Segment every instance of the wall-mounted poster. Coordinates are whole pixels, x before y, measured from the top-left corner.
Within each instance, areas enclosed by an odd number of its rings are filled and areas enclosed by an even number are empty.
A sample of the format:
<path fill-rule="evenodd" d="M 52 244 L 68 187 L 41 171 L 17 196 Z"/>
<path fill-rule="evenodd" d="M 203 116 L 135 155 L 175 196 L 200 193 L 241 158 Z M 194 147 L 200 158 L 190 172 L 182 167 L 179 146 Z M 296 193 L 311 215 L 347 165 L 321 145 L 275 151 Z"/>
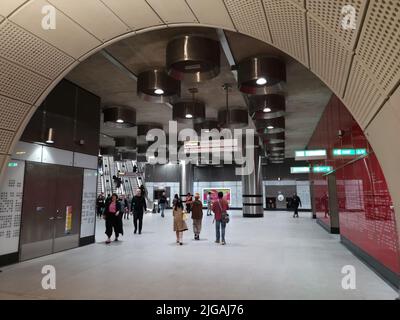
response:
<path fill-rule="evenodd" d="M 67 206 L 66 209 L 66 220 L 65 229 L 65 233 L 68 234 L 71 232 L 72 228 L 72 206 Z"/>
<path fill-rule="evenodd" d="M 224 198 L 228 201 L 229 205 L 231 201 L 231 189 L 229 188 L 203 188 L 202 191 L 202 195 L 203 205 L 206 206 L 207 206 L 207 196 L 210 191 L 211 193 L 211 199 L 213 200 L 217 200 L 218 198 L 218 192 L 223 192 L 224 196 Z"/>

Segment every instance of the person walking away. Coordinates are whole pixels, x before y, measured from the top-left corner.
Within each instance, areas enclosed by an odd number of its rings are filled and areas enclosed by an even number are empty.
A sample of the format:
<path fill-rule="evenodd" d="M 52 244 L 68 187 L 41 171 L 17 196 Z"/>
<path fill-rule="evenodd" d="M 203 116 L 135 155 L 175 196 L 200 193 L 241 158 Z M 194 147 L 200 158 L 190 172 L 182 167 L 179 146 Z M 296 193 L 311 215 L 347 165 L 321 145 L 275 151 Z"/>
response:
<path fill-rule="evenodd" d="M 104 211 L 105 203 L 105 198 L 103 192 L 102 194 L 101 192 L 97 198 L 96 203 L 97 215 L 100 219 L 102 216 Z"/>
<path fill-rule="evenodd" d="M 118 241 L 119 234 L 123 234 L 122 225 L 119 224 L 119 216 L 122 215 L 121 204 L 118 200 L 117 194 L 113 194 L 110 199 L 110 200 L 106 202 L 104 215 L 106 224 L 106 230 L 105 232 L 107 236 L 106 244 L 109 244 L 111 242 L 111 238 L 114 228 L 115 236 L 115 241 Z"/>
<path fill-rule="evenodd" d="M 193 201 L 191 193 L 189 193 L 191 192 L 187 193 L 186 200 L 186 212 L 189 214 L 191 212 L 191 208 Z"/>
<path fill-rule="evenodd" d="M 180 201 L 180 199 L 177 193 L 176 195 L 175 193 L 174 198 L 172 203 L 172 207 L 176 207 L 175 206 L 178 201 Z"/>
<path fill-rule="evenodd" d="M 324 214 L 325 212 L 324 218 L 328 218 L 329 216 L 329 198 L 327 193 L 326 193 L 322 196 L 321 201 L 322 205 L 324 209 Z"/>
<path fill-rule="evenodd" d="M 210 192 L 208 192 L 207 197 L 207 216 L 211 216 L 212 215 L 211 211 L 212 212 L 211 208 L 212 204 L 212 193 Z"/>
<path fill-rule="evenodd" d="M 295 193 L 294 192 L 292 200 L 292 204 L 294 209 L 294 213 L 293 218 L 297 217 L 298 218 L 299 218 L 298 211 L 299 205 L 300 207 L 302 206 L 300 197 Z"/>
<path fill-rule="evenodd" d="M 167 203 L 167 199 L 166 194 L 164 191 L 161 196 L 159 201 L 159 205 L 161 213 L 161 217 L 165 218 L 164 217 L 164 211 Z"/>
<path fill-rule="evenodd" d="M 129 219 L 129 211 L 130 213 L 129 206 L 129 202 L 126 196 L 124 194 L 122 198 L 122 203 L 124 215 L 124 219 L 130 220 Z"/>
<path fill-rule="evenodd" d="M 183 232 L 188 230 L 187 225 L 184 219 L 184 214 L 182 201 L 179 198 L 175 203 L 174 207 L 173 208 L 173 218 L 174 223 L 173 225 L 173 229 L 176 233 L 176 241 L 179 245 L 183 245 Z"/>
<path fill-rule="evenodd" d="M 226 199 L 224 199 L 223 192 L 218 192 L 218 199 L 213 201 L 212 204 L 212 210 L 214 213 L 214 217 L 213 224 L 215 221 L 216 227 L 216 243 L 220 243 L 220 239 L 222 239 L 221 245 L 225 245 L 226 244 L 225 240 L 226 220 L 225 218 L 227 214 L 227 210 L 229 209 L 229 205 Z"/>
<path fill-rule="evenodd" d="M 192 217 L 193 223 L 194 239 L 196 240 L 200 240 L 200 234 L 202 226 L 203 210 L 203 205 L 201 201 L 200 200 L 200 194 L 196 192 L 194 201 L 192 204 Z"/>
<path fill-rule="evenodd" d="M 147 210 L 146 203 L 146 202 L 142 194 L 140 189 L 138 189 L 135 196 L 132 199 L 131 205 L 131 209 L 133 213 L 134 229 L 134 234 L 136 234 L 138 230 L 138 227 L 139 227 L 139 234 L 141 234 L 143 222 L 143 215 L 146 210 Z M 138 222 L 139 222 L 139 226 L 138 226 Z"/>

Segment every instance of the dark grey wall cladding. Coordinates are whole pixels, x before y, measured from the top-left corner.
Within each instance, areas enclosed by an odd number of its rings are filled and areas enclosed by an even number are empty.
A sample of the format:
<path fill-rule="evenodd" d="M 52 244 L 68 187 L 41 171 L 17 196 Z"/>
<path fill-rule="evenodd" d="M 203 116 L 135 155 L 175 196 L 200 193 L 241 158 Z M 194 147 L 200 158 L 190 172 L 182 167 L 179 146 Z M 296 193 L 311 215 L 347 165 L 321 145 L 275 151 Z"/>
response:
<path fill-rule="evenodd" d="M 263 180 L 277 180 L 279 177 L 282 180 L 308 180 L 308 174 L 290 174 L 290 166 L 308 166 L 308 163 L 304 161 L 294 161 L 294 159 L 287 159 L 284 164 L 276 164 L 264 165 L 262 170 L 263 172 Z M 241 177 L 235 174 L 235 165 L 229 165 L 222 168 L 216 167 L 195 167 L 194 174 L 194 181 L 241 181 Z M 146 165 L 146 180 L 149 182 L 179 182 L 179 173 L 180 175 L 179 165 L 166 164 L 168 165 Z"/>

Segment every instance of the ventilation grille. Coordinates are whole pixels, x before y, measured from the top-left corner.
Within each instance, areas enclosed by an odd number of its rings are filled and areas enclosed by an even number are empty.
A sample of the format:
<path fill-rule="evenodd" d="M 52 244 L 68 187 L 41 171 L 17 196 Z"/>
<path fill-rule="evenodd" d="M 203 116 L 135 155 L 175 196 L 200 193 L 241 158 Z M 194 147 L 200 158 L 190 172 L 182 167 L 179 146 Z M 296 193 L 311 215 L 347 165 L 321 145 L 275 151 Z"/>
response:
<path fill-rule="evenodd" d="M 395 86 L 400 78 L 400 1 L 396 0 L 390 1 L 386 0 L 380 1 L 370 1 L 369 10 L 365 20 L 363 29 L 356 52 L 370 72 L 375 76 L 376 85 L 380 84 L 385 93 L 388 94 Z"/>
<path fill-rule="evenodd" d="M 0 153 L 6 154 L 7 153 L 11 150 L 10 149 L 15 133 L 11 131 L 5 130 L 0 129 Z"/>
<path fill-rule="evenodd" d="M 0 95 L 0 108 L 1 112 L 0 123 L 0 128 L 15 131 L 17 131 L 20 125 L 29 111 L 31 107 L 31 105 L 20 102 Z"/>
<path fill-rule="evenodd" d="M 325 28 L 329 30 L 336 37 L 351 50 L 354 49 L 355 44 L 359 27 L 361 24 L 360 20 L 363 15 L 367 1 L 363 0 L 337 0 L 331 1 L 311 0 L 307 0 L 306 3 L 309 15 L 323 24 Z M 342 12 L 342 8 L 347 5 L 350 5 L 354 7 L 356 11 L 356 18 L 355 20 L 357 29 L 354 30 L 350 29 L 344 29 L 341 24 L 343 19 L 345 16 Z"/>
<path fill-rule="evenodd" d="M 322 78 L 339 97 L 343 97 L 347 77 L 349 73 L 351 62 L 352 52 L 347 50 L 344 46 L 339 43 L 334 36 L 327 31 L 324 27 L 312 18 L 308 17 L 309 42 L 310 44 L 310 69 Z"/>
<path fill-rule="evenodd" d="M 356 56 L 353 62 L 344 100 L 345 104 L 359 123 L 360 126 L 364 129 L 380 107 L 384 102 L 386 97 L 383 93 L 374 83 L 366 69 L 362 65 Z"/>
<path fill-rule="evenodd" d="M 238 31 L 242 33 L 247 34 L 264 41 L 271 43 L 271 39 L 268 28 L 263 6 L 260 0 L 224 0 L 227 8 Z"/>
<path fill-rule="evenodd" d="M 308 60 L 306 36 L 305 9 L 300 9 L 298 6 L 287 0 L 280 0 L 268 1 L 264 0 L 265 8 L 271 31 L 273 43 L 278 47 L 292 56 L 307 66 L 309 65 Z"/>
<path fill-rule="evenodd" d="M 51 81 L 34 73 L 0 58 L 0 94 L 1 94 L 24 101 L 28 103 L 33 104 L 50 84 Z"/>
<path fill-rule="evenodd" d="M 27 32 L 8 21 L 0 26 L 0 56 L 23 66 L 48 78 L 53 79 L 57 77 L 66 67 L 74 62 L 74 59 L 65 54 L 59 50 Z"/>

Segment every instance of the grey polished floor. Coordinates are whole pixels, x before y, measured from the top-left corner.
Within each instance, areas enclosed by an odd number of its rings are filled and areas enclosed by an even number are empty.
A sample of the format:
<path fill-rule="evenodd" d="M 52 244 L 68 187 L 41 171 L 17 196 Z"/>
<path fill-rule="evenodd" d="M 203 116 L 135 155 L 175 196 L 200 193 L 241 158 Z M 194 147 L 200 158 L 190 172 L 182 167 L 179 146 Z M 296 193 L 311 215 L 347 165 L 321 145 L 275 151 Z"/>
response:
<path fill-rule="evenodd" d="M 104 244 L 104 222 L 98 219 L 96 244 L 44 257 L 2 268 L 0 275 L 0 299 L 7 299 L 395 299 L 397 293 L 338 242 L 338 237 L 329 234 L 309 218 L 309 213 L 300 213 L 300 219 L 293 219 L 289 213 L 283 212 L 266 213 L 263 219 L 243 219 L 240 211 L 234 211 L 227 230 L 227 246 L 214 244 L 214 227 L 211 217 L 204 217 L 201 241 L 192 240 L 192 227 L 184 234 L 184 246 L 177 246 L 172 228 L 171 212 L 167 211 L 167 217 L 163 219 L 158 215 L 146 214 L 142 235 L 133 235 L 132 219 L 125 222 L 125 235 L 120 243 Z M 53 265 L 56 269 L 56 290 L 44 290 L 41 285 L 42 277 L 41 270 L 44 265 Z M 343 276 L 341 270 L 344 265 L 353 265 L 356 270 L 356 290 L 343 290 L 341 284 Z"/>

